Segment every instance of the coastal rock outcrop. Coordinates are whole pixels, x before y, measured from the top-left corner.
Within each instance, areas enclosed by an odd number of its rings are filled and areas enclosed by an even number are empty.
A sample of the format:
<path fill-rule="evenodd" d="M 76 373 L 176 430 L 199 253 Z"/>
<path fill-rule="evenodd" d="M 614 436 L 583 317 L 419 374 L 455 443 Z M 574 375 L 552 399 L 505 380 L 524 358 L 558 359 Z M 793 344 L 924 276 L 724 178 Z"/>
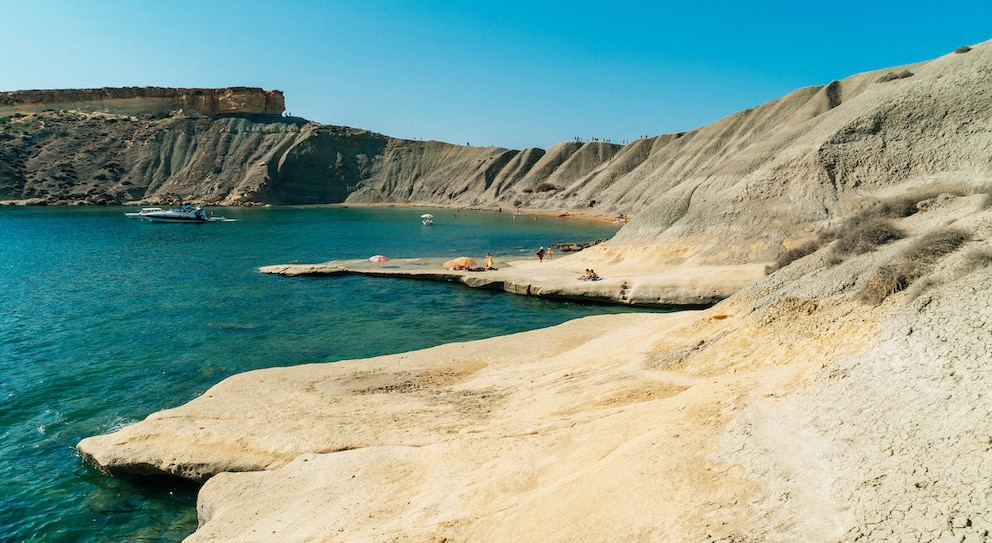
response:
<path fill-rule="evenodd" d="M 0 92 L 0 115 L 34 113 L 50 110 L 75 110 L 123 115 L 166 114 L 178 110 L 207 115 L 240 114 L 267 114 L 280 115 L 286 110 L 282 91 L 243 87 L 234 87 L 214 89 L 192 88 L 126 87 L 122 88 L 40 90 L 28 90 Z"/>
<path fill-rule="evenodd" d="M 226 379 L 186 405 L 153 414 L 142 422 L 78 444 L 81 455 L 112 473 L 169 473 L 205 482 L 198 499 L 199 528 L 187 542 L 343 540 L 474 541 L 812 541 L 981 540 L 992 528 L 987 482 L 992 458 L 987 441 L 992 432 L 990 304 L 992 279 L 992 208 L 986 195 L 943 196 L 917 202 L 914 213 L 893 221 L 906 237 L 840 258 L 833 240 L 705 311 L 589 317 L 542 330 L 368 359 L 253 371 Z M 880 271 L 905 266 L 908 259 L 923 274 L 900 288 L 886 288 L 880 300 L 866 301 Z M 969 233 L 937 251 L 930 240 L 947 229 Z M 599 269 L 610 256 L 584 252 L 554 260 L 582 259 Z"/>
<path fill-rule="evenodd" d="M 679 273 L 695 289 L 706 283 L 697 270 L 767 267 L 765 276 L 750 275 L 732 295 L 706 310 L 592 317 L 537 331 L 368 359 L 253 371 L 224 380 L 193 401 L 107 435 L 87 438 L 77 445 L 81 456 L 110 473 L 169 474 L 205 482 L 198 498 L 199 528 L 186 541 L 643 541 L 764 542 L 987 541 L 992 530 L 992 395 L 992 161 L 992 43 L 984 43 L 917 65 L 863 74 L 809 88 L 688 133 L 642 139 L 625 146 L 572 142 L 544 151 L 467 148 L 432 142 L 412 142 L 289 120 L 242 125 L 263 136 L 223 139 L 258 162 L 221 164 L 219 174 L 256 166 L 260 172 L 215 181 L 218 201 L 313 197 L 323 191 L 292 181 L 308 173 L 349 201 L 546 209 L 626 210 L 635 217 L 613 240 L 546 263 L 509 263 L 522 269 L 542 267 L 542 281 L 577 281 L 572 270 L 592 267 L 630 289 L 650 283 L 641 276 Z M 155 141 L 152 126 L 142 164 L 191 183 L 161 187 L 157 176 L 140 188 L 144 196 L 203 189 L 185 169 L 204 160 L 191 150 L 221 125 L 174 117 L 170 144 Z"/>

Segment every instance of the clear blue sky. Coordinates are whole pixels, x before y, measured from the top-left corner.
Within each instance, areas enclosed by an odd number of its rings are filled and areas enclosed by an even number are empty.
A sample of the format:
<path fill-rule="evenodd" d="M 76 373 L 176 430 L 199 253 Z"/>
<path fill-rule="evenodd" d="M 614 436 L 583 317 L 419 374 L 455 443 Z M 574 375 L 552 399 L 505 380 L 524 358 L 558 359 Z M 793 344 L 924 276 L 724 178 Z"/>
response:
<path fill-rule="evenodd" d="M 0 90 L 137 86 L 200 87 L 249 86 L 284 90 L 288 112 L 318 122 L 364 128 L 392 136 L 514 148 L 543 147 L 578 137 L 621 140 L 693 129 L 735 112 L 772 100 L 800 87 L 824 84 L 856 73 L 936 58 L 964 45 L 992 39 L 992 0 L 799 2 L 647 1 L 380 1 L 42 0 L 0 0 Z"/>

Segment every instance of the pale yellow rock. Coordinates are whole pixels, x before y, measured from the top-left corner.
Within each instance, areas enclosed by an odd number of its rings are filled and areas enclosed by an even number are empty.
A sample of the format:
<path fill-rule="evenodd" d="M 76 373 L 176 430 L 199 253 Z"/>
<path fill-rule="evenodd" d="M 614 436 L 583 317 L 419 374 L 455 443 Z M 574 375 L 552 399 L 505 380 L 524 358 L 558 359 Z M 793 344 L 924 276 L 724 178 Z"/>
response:
<path fill-rule="evenodd" d="M 560 299 L 592 300 L 643 306 L 707 306 L 726 298 L 764 276 L 765 265 L 760 263 L 729 265 L 698 264 L 685 261 L 684 255 L 699 250 L 694 244 L 669 241 L 651 244 L 623 245 L 608 243 L 589 248 L 577 253 L 542 261 L 535 259 L 500 262 L 496 270 L 482 271 L 446 270 L 439 259 L 397 259 L 384 266 L 364 260 L 335 261 L 319 264 L 286 264 L 261 267 L 262 272 L 289 276 L 306 275 L 334 275 L 353 273 L 375 276 L 439 280 L 457 280 L 472 287 L 496 289 L 518 294 Z M 600 279 L 593 281 L 581 280 L 588 268 L 594 270 Z"/>
<path fill-rule="evenodd" d="M 876 72 L 796 93 L 690 133 L 635 142 L 571 186 L 581 196 L 637 204 L 643 212 L 612 241 L 565 258 L 498 263 L 500 273 L 442 271 L 428 262 L 399 264 L 398 275 L 442 274 L 483 287 L 488 279 L 515 293 L 602 296 L 614 301 L 689 298 L 714 290 L 734 294 L 707 310 L 591 317 L 521 334 L 369 359 L 255 371 L 231 377 L 191 402 L 109 435 L 87 438 L 77 446 L 83 456 L 110 472 L 169 473 L 206 481 L 198 499 L 201 526 L 187 541 L 516 542 L 520 541 L 779 542 L 983 541 L 992 531 L 992 394 L 992 201 L 988 187 L 992 48 L 985 44 L 912 67 L 913 76 L 880 83 Z M 812 239 L 876 201 L 915 194 L 920 197 L 910 216 L 890 219 L 906 236 L 859 255 L 836 256 L 831 244 L 762 278 L 759 266 L 800 239 Z M 913 253 L 918 277 L 874 306 L 858 295 L 880 270 L 894 270 Z M 923 236 L 951 227 L 967 233 L 959 247 L 924 263 Z M 555 150 L 567 173 L 585 172 L 598 149 L 580 144 Z M 427 142 L 438 152 L 477 168 L 480 160 Z M 605 279 L 590 283 L 574 279 L 590 266 Z M 550 162 L 534 152 L 508 168 Z M 418 180 L 420 164 L 392 162 Z M 308 264 L 306 269 L 306 274 L 337 265 Z M 387 276 L 367 262 L 361 272 Z"/>
<path fill-rule="evenodd" d="M 161 413 L 112 435 L 85 439 L 79 449 L 106 466 L 105 451 L 126 450 L 128 462 L 174 470 L 180 458 L 198 458 L 201 478 L 228 470 L 269 470 L 255 473 L 222 473 L 209 480 L 200 495 L 201 528 L 188 541 L 380 541 L 391 540 L 520 541 L 691 540 L 749 523 L 746 503 L 763 492 L 762 484 L 744 478 L 742 467 L 717 459 L 725 450 L 727 424 L 739 409 L 793 388 L 809 364 L 777 365 L 783 345 L 753 345 L 754 335 L 789 326 L 788 321 L 762 325 L 727 302 L 705 312 L 589 317 L 544 330 L 366 360 L 255 371 L 230 378 L 187 405 Z M 837 339 L 829 333 L 806 347 Z M 855 342 L 841 350 L 863 349 Z"/>

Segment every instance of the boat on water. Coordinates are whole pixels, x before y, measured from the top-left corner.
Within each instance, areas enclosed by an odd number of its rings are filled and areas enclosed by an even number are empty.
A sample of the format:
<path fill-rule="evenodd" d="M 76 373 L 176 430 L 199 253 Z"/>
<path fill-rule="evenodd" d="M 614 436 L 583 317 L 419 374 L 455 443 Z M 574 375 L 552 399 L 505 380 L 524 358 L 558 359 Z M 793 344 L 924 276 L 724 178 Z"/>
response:
<path fill-rule="evenodd" d="M 150 213 L 161 212 L 166 210 L 160 207 L 142 207 L 139 211 L 135 212 L 126 212 L 125 216 L 129 218 L 139 218 Z"/>
<path fill-rule="evenodd" d="M 139 212 L 141 219 L 156 222 L 210 222 L 223 219 L 208 216 L 201 207 L 189 204 L 185 204 L 168 210 L 153 211 L 145 213 Z"/>

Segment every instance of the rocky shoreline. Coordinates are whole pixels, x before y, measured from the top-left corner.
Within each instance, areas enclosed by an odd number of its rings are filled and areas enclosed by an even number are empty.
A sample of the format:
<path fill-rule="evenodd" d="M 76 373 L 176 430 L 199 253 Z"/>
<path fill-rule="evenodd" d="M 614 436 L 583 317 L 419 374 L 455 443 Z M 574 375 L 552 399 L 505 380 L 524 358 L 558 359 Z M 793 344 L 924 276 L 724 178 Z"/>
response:
<path fill-rule="evenodd" d="M 198 398 L 113 433 L 80 441 L 79 455 L 110 473 L 169 474 L 204 482 L 198 501 L 199 527 L 187 543 L 231 541 L 639 541 L 764 542 L 987 541 L 992 530 L 992 394 L 992 173 L 988 161 L 992 147 L 992 44 L 986 43 L 903 69 L 895 80 L 877 71 L 806 89 L 686 134 L 640 141 L 618 150 L 563 144 L 569 158 L 551 168 L 535 154 L 502 155 L 423 144 L 482 176 L 445 177 L 409 161 L 382 162 L 384 178 L 414 180 L 381 187 L 370 183 L 351 193 L 356 201 L 436 201 L 481 205 L 498 200 L 503 183 L 542 172 L 563 190 L 530 194 L 533 209 L 560 209 L 556 201 L 625 203 L 637 216 L 610 241 L 555 260 L 498 263 L 499 271 L 447 273 L 432 263 L 404 262 L 379 274 L 371 263 L 282 264 L 262 271 L 282 274 L 363 273 L 470 282 L 537 295 L 581 294 L 616 303 L 674 303 L 725 298 L 702 310 L 589 317 L 542 330 L 368 359 L 253 371 L 226 379 Z M 606 279 L 591 283 L 576 280 L 587 267 Z M 410 146 L 389 144 L 382 156 L 405 155 Z M 611 159 L 597 162 L 590 157 L 607 151 Z"/>
<path fill-rule="evenodd" d="M 88 438 L 79 444 L 81 456 L 112 473 L 169 473 L 205 482 L 199 497 L 200 528 L 186 541 L 306 541 L 312 539 L 502 541 L 574 541 L 580 532 L 586 540 L 797 541 L 844 541 L 978 537 L 992 526 L 985 487 L 989 454 L 983 444 L 992 433 L 992 403 L 981 390 L 992 385 L 986 361 L 992 341 L 992 310 L 987 303 L 992 267 L 975 255 L 992 254 L 992 212 L 978 195 L 943 199 L 896 223 L 903 231 L 920 233 L 833 264 L 830 245 L 760 279 L 706 310 L 590 317 L 543 330 L 363 360 L 254 371 L 227 379 L 187 405 L 161 412 L 112 434 Z M 876 269 L 906 250 L 921 234 L 947 222 L 973 233 L 965 245 L 941 261 L 922 286 L 889 295 L 877 306 L 858 297 Z M 635 250 L 610 243 L 556 260 L 562 268 L 607 265 L 617 251 Z M 532 274 L 544 264 L 526 261 L 508 266 Z M 954 413 L 953 424 L 933 409 Z"/>
<path fill-rule="evenodd" d="M 470 287 L 557 300 L 620 304 L 647 307 L 678 309 L 697 309 L 711 306 L 763 276 L 764 265 L 677 267 L 670 268 L 669 273 L 628 273 L 597 258 L 592 250 L 568 259 L 560 257 L 546 262 L 518 261 L 501 264 L 496 270 L 474 271 L 444 269 L 439 259 L 395 259 L 386 264 L 377 264 L 364 260 L 335 261 L 317 264 L 286 264 L 260 267 L 262 273 L 290 276 L 329 276 L 354 274 L 387 278 L 453 282 L 459 282 Z M 579 280 L 587 268 L 599 269 L 600 279 L 593 281 Z"/>

